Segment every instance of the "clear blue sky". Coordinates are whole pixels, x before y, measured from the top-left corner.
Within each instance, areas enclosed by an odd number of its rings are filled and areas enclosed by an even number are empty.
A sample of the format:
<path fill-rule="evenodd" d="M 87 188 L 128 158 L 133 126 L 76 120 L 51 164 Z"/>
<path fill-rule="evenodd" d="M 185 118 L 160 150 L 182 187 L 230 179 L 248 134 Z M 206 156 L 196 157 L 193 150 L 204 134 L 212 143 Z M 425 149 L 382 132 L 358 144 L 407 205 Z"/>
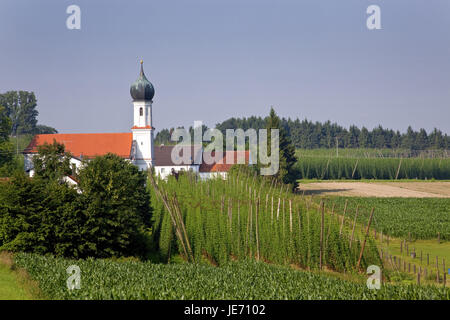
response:
<path fill-rule="evenodd" d="M 132 109 L 129 86 L 138 76 L 140 58 L 144 59 L 145 73 L 156 89 L 153 112 L 155 129 L 183 125 L 193 125 L 193 120 L 203 120 L 209 127 L 228 118 L 255 115 L 266 116 L 272 104 L 280 116 L 321 121 L 331 120 L 347 127 L 352 124 L 372 128 L 378 124 L 404 132 L 410 123 L 414 129 L 437 127 L 450 134 L 450 0 L 313 0 L 309 1 L 259 0 L 192 0 L 126 1 L 60 0 L 46 1 L 0 0 L 0 92 L 19 89 L 34 91 L 38 97 L 39 122 L 56 127 L 61 133 L 94 132 L 128 132 L 132 124 Z M 382 30 L 369 31 L 366 27 L 366 9 L 371 3 L 381 6 Z M 80 5 L 82 13 L 81 30 L 67 30 L 66 25 L 66 8 L 72 4 Z"/>

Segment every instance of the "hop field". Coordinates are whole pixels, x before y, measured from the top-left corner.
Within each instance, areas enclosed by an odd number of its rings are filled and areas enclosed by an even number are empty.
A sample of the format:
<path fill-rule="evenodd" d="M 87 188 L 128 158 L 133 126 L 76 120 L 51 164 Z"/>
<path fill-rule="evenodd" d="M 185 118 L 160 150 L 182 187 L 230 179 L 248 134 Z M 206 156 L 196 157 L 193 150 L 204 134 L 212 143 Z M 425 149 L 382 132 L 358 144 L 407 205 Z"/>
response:
<path fill-rule="evenodd" d="M 384 179 L 388 180 L 399 179 L 430 179 L 443 180 L 450 179 L 450 158 L 432 159 L 409 158 L 405 159 L 393 158 L 349 158 L 315 157 L 299 157 L 296 166 L 300 174 L 301 179 L 320 179 L 324 180 L 333 179 Z"/>
<path fill-rule="evenodd" d="M 187 260 L 198 262 L 205 258 L 214 264 L 221 265 L 231 260 L 241 260 L 248 258 L 284 265 L 293 264 L 306 269 L 319 269 L 323 267 L 341 272 L 345 271 L 356 270 L 362 246 L 362 238 L 358 232 L 351 239 L 348 230 L 341 232 L 338 216 L 326 214 L 322 217 L 319 208 L 292 193 L 285 187 L 277 185 L 272 181 L 251 175 L 244 170 L 236 171 L 230 173 L 228 180 L 216 179 L 201 181 L 189 174 L 180 175 L 178 180 L 171 176 L 167 182 L 159 179 L 152 190 L 152 198 L 154 211 L 153 240 L 163 261 L 170 261 L 170 257 L 175 254 L 180 254 Z M 363 269 L 368 265 L 381 263 L 374 240 L 368 237 L 360 265 Z"/>
<path fill-rule="evenodd" d="M 105 260 L 71 260 L 40 255 L 19 253 L 15 255 L 15 261 L 18 266 L 27 270 L 31 277 L 37 281 L 45 298 L 54 299 L 248 299 L 292 300 L 307 299 L 321 300 L 326 299 L 434 299 L 450 299 L 450 289 L 410 285 L 395 286 L 383 285 L 380 290 L 369 290 L 364 283 L 357 283 L 292 269 L 288 267 L 269 265 L 262 262 L 250 261 L 230 262 L 220 267 L 194 264 L 153 264 L 149 262 L 116 262 Z M 81 289 L 68 290 L 66 283 L 68 276 L 66 269 L 71 265 L 78 265 L 81 271 Z"/>
<path fill-rule="evenodd" d="M 356 207 L 359 206 L 357 221 L 366 224 L 371 207 L 376 207 L 375 211 L 373 227 L 378 231 L 396 237 L 416 239 L 436 239 L 439 232 L 441 240 L 450 240 L 450 198 L 370 198 L 348 197 L 330 197 L 330 201 L 336 204 L 336 210 L 342 212 L 346 201 L 348 201 L 347 217 L 353 219 L 356 211 Z"/>

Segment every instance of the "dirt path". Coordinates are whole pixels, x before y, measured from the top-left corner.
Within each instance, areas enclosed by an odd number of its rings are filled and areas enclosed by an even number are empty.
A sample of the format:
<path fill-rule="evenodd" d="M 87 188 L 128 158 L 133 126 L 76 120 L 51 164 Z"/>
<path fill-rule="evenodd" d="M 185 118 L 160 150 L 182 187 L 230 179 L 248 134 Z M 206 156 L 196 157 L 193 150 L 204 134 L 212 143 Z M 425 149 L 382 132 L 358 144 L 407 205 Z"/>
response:
<path fill-rule="evenodd" d="M 329 195 L 350 196 L 373 197 L 401 197 L 422 198 L 427 197 L 450 198 L 450 182 L 318 182 L 314 183 L 300 184 L 300 193 L 305 189 L 305 194 Z"/>

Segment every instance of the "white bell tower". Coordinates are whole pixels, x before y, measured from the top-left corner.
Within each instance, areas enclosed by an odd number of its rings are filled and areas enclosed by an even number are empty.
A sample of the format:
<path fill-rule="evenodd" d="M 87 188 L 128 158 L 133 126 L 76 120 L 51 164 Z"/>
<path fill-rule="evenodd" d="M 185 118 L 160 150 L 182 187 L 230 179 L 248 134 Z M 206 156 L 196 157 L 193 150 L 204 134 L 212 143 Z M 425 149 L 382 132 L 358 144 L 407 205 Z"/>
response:
<path fill-rule="evenodd" d="M 130 86 L 130 93 L 133 99 L 133 106 L 134 112 L 132 132 L 133 136 L 133 148 L 132 152 L 133 162 L 142 170 L 146 170 L 153 165 L 153 141 L 154 129 L 152 125 L 152 100 L 155 92 L 153 86 L 146 77 L 143 70 L 143 62 L 141 59 L 141 68 L 139 78 Z"/>

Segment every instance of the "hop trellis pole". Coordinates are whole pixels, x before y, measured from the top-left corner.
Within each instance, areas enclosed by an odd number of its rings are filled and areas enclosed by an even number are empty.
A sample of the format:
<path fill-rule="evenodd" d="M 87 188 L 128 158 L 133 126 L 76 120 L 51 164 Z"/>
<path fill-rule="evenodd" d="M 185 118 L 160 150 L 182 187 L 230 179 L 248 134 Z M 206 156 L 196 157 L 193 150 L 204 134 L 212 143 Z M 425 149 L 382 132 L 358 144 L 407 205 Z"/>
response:
<path fill-rule="evenodd" d="M 341 224 L 339 234 L 342 235 L 342 233 L 344 222 L 345 216 L 347 209 L 348 203 L 348 199 L 346 199 L 344 207 L 344 211 L 343 212 Z"/>
<path fill-rule="evenodd" d="M 361 249 L 359 257 L 357 264 L 357 269 L 359 269 L 363 255 L 364 250 L 367 239 L 369 233 L 370 227 L 372 220 L 375 208 L 372 208 L 372 210 L 369 219 L 366 231 Z"/>
<path fill-rule="evenodd" d="M 189 258 L 193 261 L 195 260 L 189 241 L 183 220 L 179 209 L 179 205 L 175 195 L 170 202 L 168 198 L 167 194 L 164 190 L 160 190 L 157 185 L 155 181 L 152 173 L 149 173 L 150 180 L 155 191 L 164 204 L 170 216 L 172 223 L 175 228 L 176 234 L 181 244 L 186 258 L 189 259 Z"/>
<path fill-rule="evenodd" d="M 322 200 L 321 205 L 321 220 L 320 239 L 320 250 L 319 265 L 319 269 L 322 270 L 323 251 L 323 247 L 324 229 L 324 203 Z"/>
<path fill-rule="evenodd" d="M 352 232 L 350 240 L 350 248 L 352 247 L 353 237 L 354 239 L 354 234 L 356 226 L 357 216 L 358 216 L 359 204 L 356 209 L 353 225 Z"/>

